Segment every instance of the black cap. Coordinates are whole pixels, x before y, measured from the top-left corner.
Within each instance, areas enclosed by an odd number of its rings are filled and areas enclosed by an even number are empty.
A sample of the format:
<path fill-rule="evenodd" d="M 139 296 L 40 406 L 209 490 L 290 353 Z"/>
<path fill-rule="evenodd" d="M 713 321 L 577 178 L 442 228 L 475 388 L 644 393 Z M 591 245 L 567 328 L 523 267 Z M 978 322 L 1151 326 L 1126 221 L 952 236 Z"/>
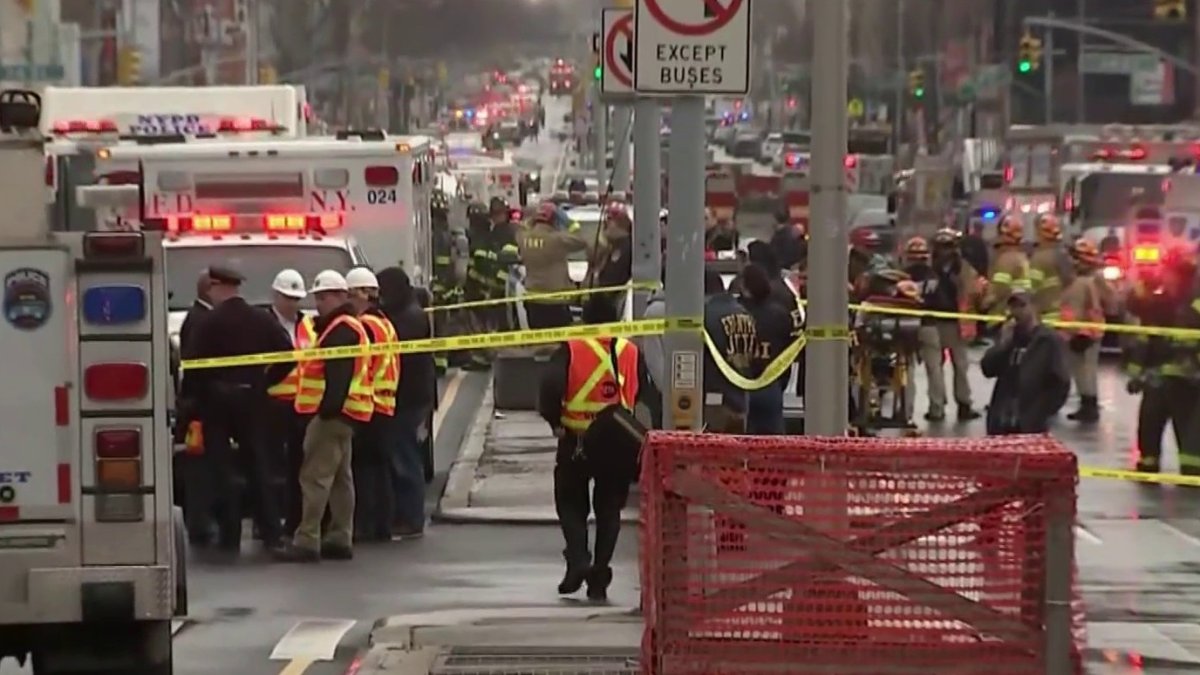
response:
<path fill-rule="evenodd" d="M 213 265 L 208 268 L 208 275 L 213 283 L 234 286 L 239 286 L 245 281 L 245 277 L 241 273 L 235 269 L 224 265 Z"/>

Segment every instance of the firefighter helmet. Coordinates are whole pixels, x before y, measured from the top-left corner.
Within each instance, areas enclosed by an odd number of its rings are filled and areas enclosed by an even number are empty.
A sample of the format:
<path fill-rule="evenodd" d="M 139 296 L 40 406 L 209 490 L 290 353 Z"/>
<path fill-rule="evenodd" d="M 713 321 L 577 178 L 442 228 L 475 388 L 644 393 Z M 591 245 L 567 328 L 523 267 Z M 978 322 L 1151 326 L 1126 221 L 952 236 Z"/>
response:
<path fill-rule="evenodd" d="M 871 228 L 867 227 L 859 227 L 852 231 L 850 235 L 850 243 L 852 247 L 866 251 L 876 251 L 881 244 L 881 238 L 878 232 Z"/>
<path fill-rule="evenodd" d="M 536 210 L 533 216 L 533 222 L 538 223 L 554 224 L 557 216 L 558 207 L 553 201 L 544 201 L 537 205 Z"/>
<path fill-rule="evenodd" d="M 488 207 L 484 203 L 477 201 L 471 201 L 467 207 L 467 216 L 469 220 L 487 219 L 488 214 Z"/>
<path fill-rule="evenodd" d="M 510 210 L 507 200 L 502 197 L 497 196 L 491 198 L 488 207 L 489 214 L 498 214 L 502 213 L 507 214 Z"/>
<path fill-rule="evenodd" d="M 1024 236 L 1024 228 L 1023 224 L 1019 218 L 1015 216 L 1009 215 L 1002 220 L 997 229 L 996 246 L 1014 246 L 1019 245 L 1023 242 Z"/>
<path fill-rule="evenodd" d="M 430 204 L 431 214 L 437 216 L 443 216 L 447 214 L 449 210 L 449 200 L 445 192 L 441 190 L 434 190 L 431 196 L 431 200 Z"/>
<path fill-rule="evenodd" d="M 1071 254 L 1073 258 L 1078 264 L 1089 267 L 1099 267 L 1101 262 L 1099 251 L 1095 244 L 1088 240 L 1081 238 L 1074 243 L 1071 250 Z"/>
<path fill-rule="evenodd" d="M 905 255 L 909 260 L 918 261 L 928 260 L 930 256 L 930 249 L 927 241 L 922 237 L 917 236 L 908 240 L 905 246 Z"/>
<path fill-rule="evenodd" d="M 1043 214 L 1038 216 L 1036 224 L 1037 234 L 1039 241 L 1046 242 L 1056 242 L 1061 241 L 1063 235 L 1061 225 L 1057 216 L 1050 214 Z"/>
<path fill-rule="evenodd" d="M 933 241 L 936 246 L 950 246 L 957 245 L 961 238 L 961 233 L 954 229 L 946 227 L 938 230 L 934 236 Z"/>

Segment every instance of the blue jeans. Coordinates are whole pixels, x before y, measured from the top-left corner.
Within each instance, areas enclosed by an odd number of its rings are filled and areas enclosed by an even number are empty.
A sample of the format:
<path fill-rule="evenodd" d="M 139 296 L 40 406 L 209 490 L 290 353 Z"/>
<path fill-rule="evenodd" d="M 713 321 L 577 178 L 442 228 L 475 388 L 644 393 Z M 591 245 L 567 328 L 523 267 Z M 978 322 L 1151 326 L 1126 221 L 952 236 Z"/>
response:
<path fill-rule="evenodd" d="M 418 437 L 418 429 L 427 417 L 423 409 L 405 409 L 397 408 L 392 432 L 390 465 L 394 502 L 394 521 L 396 525 L 421 531 L 425 523 L 425 508 L 426 488 L 423 449 Z"/>
<path fill-rule="evenodd" d="M 782 435 L 786 432 L 783 411 L 784 403 L 784 390 L 787 385 L 787 379 L 777 382 L 761 389 L 750 392 L 747 419 L 747 433 L 754 435 Z"/>

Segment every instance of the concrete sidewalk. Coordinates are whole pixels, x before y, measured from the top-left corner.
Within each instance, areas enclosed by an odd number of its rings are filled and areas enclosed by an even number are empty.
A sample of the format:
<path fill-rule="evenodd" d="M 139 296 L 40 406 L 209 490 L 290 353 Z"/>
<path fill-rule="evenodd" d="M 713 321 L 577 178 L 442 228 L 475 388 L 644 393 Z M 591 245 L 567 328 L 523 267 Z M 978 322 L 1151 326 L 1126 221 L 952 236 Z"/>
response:
<path fill-rule="evenodd" d="M 547 425 L 535 411 L 496 411 L 490 382 L 478 411 L 465 436 L 459 455 L 450 469 L 445 489 L 433 518 L 440 522 L 463 523 L 482 522 L 504 524 L 557 524 L 553 493 L 553 471 L 555 463 L 556 441 Z M 638 522 L 637 508 L 628 508 L 623 514 L 623 521 L 630 523 Z"/>

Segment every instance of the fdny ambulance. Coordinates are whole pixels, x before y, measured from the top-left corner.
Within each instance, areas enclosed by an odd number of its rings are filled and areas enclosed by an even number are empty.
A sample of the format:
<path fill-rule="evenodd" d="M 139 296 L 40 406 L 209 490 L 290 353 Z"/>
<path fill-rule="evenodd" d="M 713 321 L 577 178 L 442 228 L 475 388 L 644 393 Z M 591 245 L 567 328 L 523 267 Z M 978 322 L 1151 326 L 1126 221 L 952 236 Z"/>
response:
<path fill-rule="evenodd" d="M 463 200 L 478 200 L 486 203 L 494 197 L 501 197 L 514 206 L 524 206 L 528 200 L 521 169 L 512 162 L 486 154 L 468 153 L 456 153 L 452 151 L 447 161 L 448 171 L 454 179 L 456 191 L 455 196 Z"/>
<path fill-rule="evenodd" d="M 269 302 L 271 280 L 280 269 L 293 268 L 310 280 L 322 269 L 346 271 L 353 266 L 371 264 L 377 269 L 395 265 L 405 268 L 417 287 L 429 285 L 432 270 L 430 198 L 433 187 L 432 160 L 428 139 L 420 137 L 392 137 L 385 140 L 364 140 L 362 136 L 311 138 L 275 142 L 195 143 L 111 148 L 100 162 L 141 162 L 140 227 L 165 231 L 173 334 L 194 297 L 195 282 L 203 268 L 217 261 L 233 263 L 246 277 L 243 290 L 251 304 Z"/>
<path fill-rule="evenodd" d="M 103 149 L 119 145 L 172 143 L 187 139 L 213 139 L 226 140 L 292 138 L 305 136 L 312 117 L 303 86 L 272 85 L 268 86 L 94 88 L 47 88 L 43 94 L 44 112 L 39 128 L 46 143 L 45 185 L 48 203 L 53 204 L 57 218 L 67 223 L 68 229 L 85 230 L 94 227 L 93 216 L 75 201 L 76 187 L 87 185 L 136 184 L 137 162 L 120 165 L 108 162 L 104 172 L 95 171 L 95 154 Z M 99 212 L 94 217 L 109 226 L 134 217 L 127 212 Z"/>
<path fill-rule="evenodd" d="M 20 395 L 6 396 L 0 407 L 0 426 L 4 427 L 0 472 L 0 662 L 9 657 L 31 663 L 34 674 L 172 673 L 172 617 L 186 613 L 186 539 L 181 519 L 173 509 L 165 274 L 160 236 L 152 233 L 61 232 L 41 203 L 28 197 L 42 187 L 42 138 L 16 139 L 0 135 L 0 204 L 7 216 L 0 240 L 0 280 L 4 295 L 0 342 L 8 376 L 20 384 Z M 26 93 L 23 113 L 9 91 L 0 95 L 0 127 L 15 127 L 13 115 L 36 120 L 36 107 Z"/>

